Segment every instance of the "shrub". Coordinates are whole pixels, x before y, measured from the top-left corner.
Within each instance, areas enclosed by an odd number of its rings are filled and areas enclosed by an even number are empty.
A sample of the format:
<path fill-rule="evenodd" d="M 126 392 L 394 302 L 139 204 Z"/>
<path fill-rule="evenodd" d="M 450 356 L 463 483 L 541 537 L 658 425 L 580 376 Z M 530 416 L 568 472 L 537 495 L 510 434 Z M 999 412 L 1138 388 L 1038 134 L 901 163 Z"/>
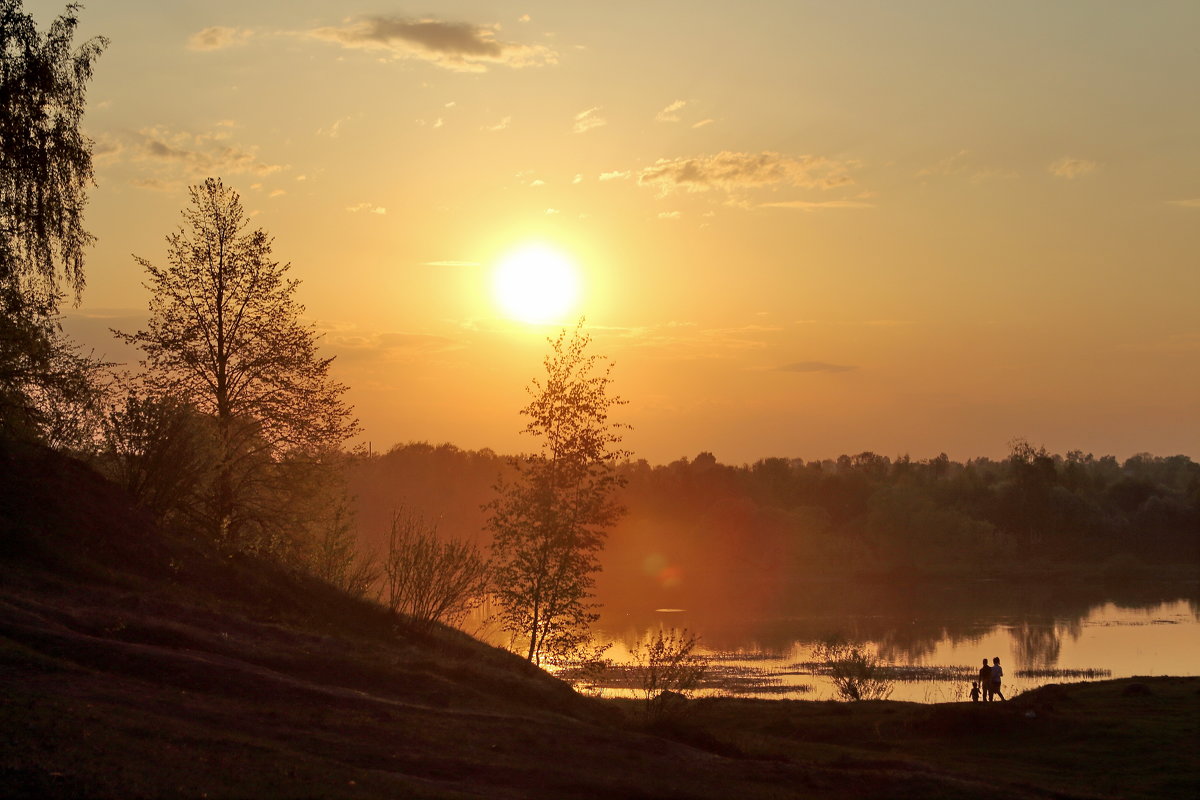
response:
<path fill-rule="evenodd" d="M 709 659 L 693 654 L 699 638 L 685 629 L 664 631 L 660 629 L 657 633 L 632 649 L 631 654 L 638 671 L 647 714 L 656 719 L 677 711 L 699 685 L 709 666 Z"/>
<path fill-rule="evenodd" d="M 455 626 L 470 611 L 480 604 L 488 587 L 488 564 L 475 545 L 459 540 L 442 541 L 437 537 L 436 528 L 414 513 L 397 510 L 393 515 L 387 553 L 383 563 L 384 581 L 384 598 L 391 611 L 408 615 L 418 628 L 429 629 L 436 621 Z"/>
<path fill-rule="evenodd" d="M 839 696 L 846 700 L 881 700 L 890 697 L 893 687 L 893 680 L 886 676 L 885 666 L 876 654 L 869 652 L 863 644 L 850 642 L 834 637 L 820 643 L 814 651 L 814 659 L 820 672 L 829 675 Z"/>

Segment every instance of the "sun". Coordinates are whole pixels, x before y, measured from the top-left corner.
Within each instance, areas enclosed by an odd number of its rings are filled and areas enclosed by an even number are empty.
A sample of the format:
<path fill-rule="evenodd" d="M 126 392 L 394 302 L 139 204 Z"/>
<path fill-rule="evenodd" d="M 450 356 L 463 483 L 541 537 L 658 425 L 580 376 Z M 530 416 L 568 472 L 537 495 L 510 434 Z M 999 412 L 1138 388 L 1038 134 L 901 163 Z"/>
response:
<path fill-rule="evenodd" d="M 578 269 L 564 254 L 542 245 L 529 245 L 513 252 L 500 261 L 493 272 L 493 297 L 507 317 L 528 323 L 560 322 L 578 303 L 581 287 Z"/>

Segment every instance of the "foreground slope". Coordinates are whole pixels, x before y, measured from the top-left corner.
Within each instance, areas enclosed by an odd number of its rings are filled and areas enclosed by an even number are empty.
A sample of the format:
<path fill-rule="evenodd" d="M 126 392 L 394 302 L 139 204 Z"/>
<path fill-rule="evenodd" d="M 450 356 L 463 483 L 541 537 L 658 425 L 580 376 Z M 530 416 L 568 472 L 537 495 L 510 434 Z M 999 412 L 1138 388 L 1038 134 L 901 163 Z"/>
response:
<path fill-rule="evenodd" d="M 138 515 L 118 490 L 84 467 L 46 450 L 0 448 L 0 795 L 7 797 L 312 797 L 547 798 L 1022 797 L 1189 796 L 1197 774 L 1187 726 L 1196 709 L 1196 682 L 1145 685 L 1131 696 L 1113 689 L 1118 714 L 1136 716 L 1138 725 L 1110 726 L 1106 701 L 1042 697 L 1032 718 L 1033 700 L 998 709 L 889 703 L 856 705 L 725 700 L 695 702 L 689 715 L 677 723 L 648 728 L 627 705 L 585 699 L 523 660 L 446 628 L 420 636 L 377 607 L 253 559 L 225 557 L 201 543 L 176 538 Z M 1095 773 L 1109 768 L 1114 749 L 1151 763 L 1134 781 L 1100 780 Z M 975 730 L 1000 736 L 999 746 L 971 747 Z M 1066 736 L 1086 749 L 1078 758 L 1060 744 Z M 1071 778 L 1091 761 L 1091 780 Z"/>

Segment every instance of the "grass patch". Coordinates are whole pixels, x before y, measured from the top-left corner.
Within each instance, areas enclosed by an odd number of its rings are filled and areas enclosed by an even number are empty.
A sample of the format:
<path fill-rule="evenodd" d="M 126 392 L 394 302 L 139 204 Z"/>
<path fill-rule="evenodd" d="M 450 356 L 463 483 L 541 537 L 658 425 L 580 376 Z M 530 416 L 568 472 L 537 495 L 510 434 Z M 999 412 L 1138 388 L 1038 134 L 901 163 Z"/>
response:
<path fill-rule="evenodd" d="M 1014 672 L 1015 677 L 1032 678 L 1061 678 L 1094 680 L 1107 678 L 1111 677 L 1111 670 L 1096 668 L 1086 668 L 1084 669 L 1019 669 Z"/>

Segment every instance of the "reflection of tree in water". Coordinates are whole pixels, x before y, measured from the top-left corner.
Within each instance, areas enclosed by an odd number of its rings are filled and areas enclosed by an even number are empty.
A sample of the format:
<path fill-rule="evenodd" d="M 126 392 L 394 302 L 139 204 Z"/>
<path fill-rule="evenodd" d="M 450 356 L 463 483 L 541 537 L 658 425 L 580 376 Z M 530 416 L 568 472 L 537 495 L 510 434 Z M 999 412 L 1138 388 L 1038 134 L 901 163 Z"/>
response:
<path fill-rule="evenodd" d="M 1017 665 L 1024 669 L 1047 669 L 1056 666 L 1060 655 L 1062 640 L 1053 621 L 1026 621 L 1012 627 L 1011 632 Z"/>
<path fill-rule="evenodd" d="M 834 634 L 854 640 L 874 642 L 882 659 L 896 664 L 919 663 L 933 654 L 942 641 L 957 645 L 975 643 L 1000 628 L 1008 630 L 1013 639 L 1014 661 L 1010 669 L 1043 669 L 1056 667 L 1064 637 L 1079 638 L 1087 615 L 1110 601 L 1128 607 L 1148 607 L 1182 598 L 1177 586 L 1150 585 L 1137 589 L 1125 587 L 1117 591 L 1086 584 L 1011 584 L 994 581 L 900 585 L 877 582 L 827 582 L 794 584 L 782 605 L 738 602 L 739 597 L 681 596 L 676 606 L 689 609 L 679 620 L 702 635 L 705 648 L 732 652 L 753 645 L 767 652 L 789 653 L 797 643 L 812 643 Z M 644 612 L 625 606 L 619 609 L 622 624 L 658 624 L 651 607 Z M 605 612 L 617 610 L 609 599 Z M 1200 610 L 1194 598 L 1188 598 L 1192 608 Z"/>

